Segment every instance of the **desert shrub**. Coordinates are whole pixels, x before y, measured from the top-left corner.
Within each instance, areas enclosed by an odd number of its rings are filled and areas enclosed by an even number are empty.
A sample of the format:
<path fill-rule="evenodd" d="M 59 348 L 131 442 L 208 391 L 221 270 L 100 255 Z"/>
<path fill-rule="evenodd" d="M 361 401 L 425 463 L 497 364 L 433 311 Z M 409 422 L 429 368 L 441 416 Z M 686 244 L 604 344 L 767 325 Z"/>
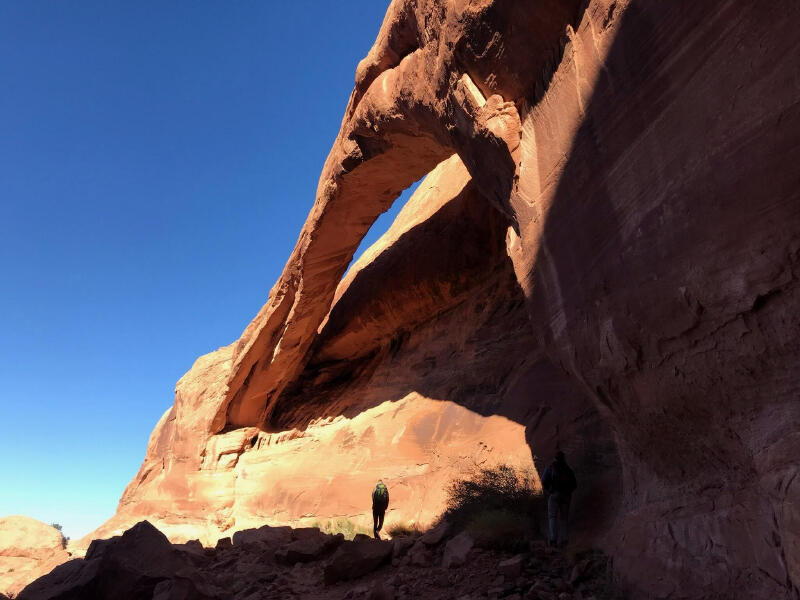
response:
<path fill-rule="evenodd" d="M 49 525 L 61 533 L 61 540 L 62 548 L 66 548 L 67 544 L 70 539 L 63 534 L 63 528 L 61 524 L 57 523 L 52 523 Z"/>
<path fill-rule="evenodd" d="M 372 536 L 373 533 L 371 529 L 361 526 L 346 518 L 337 518 L 324 521 L 314 521 L 310 526 L 315 527 L 326 533 L 334 534 L 342 533 L 346 539 L 353 539 L 357 533 Z"/>
<path fill-rule="evenodd" d="M 412 522 L 408 523 L 396 522 L 389 525 L 386 529 L 387 533 L 392 537 L 401 536 L 410 536 L 415 537 L 421 535 L 422 531 L 417 523 Z"/>
<path fill-rule="evenodd" d="M 524 546 L 529 538 L 540 535 L 540 525 L 544 514 L 544 497 L 535 487 L 532 473 L 516 469 L 508 465 L 499 465 L 492 468 L 482 469 L 463 479 L 453 481 L 448 488 L 447 509 L 442 517 L 457 528 L 468 531 L 480 546 L 500 549 L 515 550 Z"/>

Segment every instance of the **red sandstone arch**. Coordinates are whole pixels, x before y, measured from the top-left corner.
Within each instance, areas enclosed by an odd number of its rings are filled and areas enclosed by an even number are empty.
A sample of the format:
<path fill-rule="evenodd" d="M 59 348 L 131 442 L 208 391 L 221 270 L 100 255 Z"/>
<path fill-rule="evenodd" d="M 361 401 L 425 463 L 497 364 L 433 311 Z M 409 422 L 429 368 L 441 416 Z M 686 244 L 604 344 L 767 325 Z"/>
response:
<path fill-rule="evenodd" d="M 578 15 L 576 0 L 552 0 L 537 3 L 489 2 L 416 2 L 397 0 L 390 7 L 374 47 L 358 67 L 356 84 L 339 133 L 323 169 L 314 204 L 294 250 L 266 305 L 246 330 L 236 349 L 228 390 L 212 422 L 211 430 L 268 424 L 270 412 L 282 391 L 301 371 L 310 345 L 331 304 L 335 290 L 359 243 L 377 217 L 410 185 L 457 151 L 482 194 L 498 207 L 516 228 L 516 220 L 509 201 L 515 176 L 520 130 L 516 104 L 550 60 L 565 27 Z M 487 64 L 504 53 L 504 45 L 497 40 L 515 41 L 519 50 L 502 71 L 487 77 Z M 472 81 L 469 72 L 482 75 L 478 84 Z M 525 69 L 513 69 L 516 62 L 525 62 Z M 513 27 L 523 21 L 527 28 Z"/>

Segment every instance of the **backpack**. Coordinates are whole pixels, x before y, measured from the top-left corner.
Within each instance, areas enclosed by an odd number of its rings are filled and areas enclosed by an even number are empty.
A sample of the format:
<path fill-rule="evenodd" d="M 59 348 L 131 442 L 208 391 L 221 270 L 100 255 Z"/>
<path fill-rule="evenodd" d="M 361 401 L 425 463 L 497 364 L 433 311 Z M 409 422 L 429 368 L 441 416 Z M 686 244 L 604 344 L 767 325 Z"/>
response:
<path fill-rule="evenodd" d="M 376 504 L 381 505 L 388 504 L 388 490 L 386 486 L 383 482 L 379 482 L 376 487 L 373 493 L 373 500 Z"/>
<path fill-rule="evenodd" d="M 565 465 L 560 465 L 557 461 L 552 464 L 552 480 L 551 489 L 556 492 L 571 493 L 574 488 L 572 479 L 569 468 Z"/>

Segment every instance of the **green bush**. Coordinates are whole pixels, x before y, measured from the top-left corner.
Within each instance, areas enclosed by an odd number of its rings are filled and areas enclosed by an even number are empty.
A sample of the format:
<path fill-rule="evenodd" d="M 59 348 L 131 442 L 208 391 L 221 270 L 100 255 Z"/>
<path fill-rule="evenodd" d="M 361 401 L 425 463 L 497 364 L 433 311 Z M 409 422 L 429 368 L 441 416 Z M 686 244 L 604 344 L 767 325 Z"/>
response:
<path fill-rule="evenodd" d="M 70 539 L 69 537 L 64 536 L 63 531 L 62 525 L 57 523 L 52 523 L 49 525 L 61 533 L 62 540 L 61 541 L 63 549 L 67 547 L 67 544 Z"/>
<path fill-rule="evenodd" d="M 541 492 L 535 489 L 533 474 L 507 465 L 499 465 L 492 468 L 479 470 L 467 478 L 453 481 L 448 489 L 447 508 L 442 518 L 452 524 L 458 529 L 467 530 L 479 546 L 499 549 L 516 550 L 525 546 L 528 539 L 540 536 L 539 524 L 544 516 L 545 501 Z"/>

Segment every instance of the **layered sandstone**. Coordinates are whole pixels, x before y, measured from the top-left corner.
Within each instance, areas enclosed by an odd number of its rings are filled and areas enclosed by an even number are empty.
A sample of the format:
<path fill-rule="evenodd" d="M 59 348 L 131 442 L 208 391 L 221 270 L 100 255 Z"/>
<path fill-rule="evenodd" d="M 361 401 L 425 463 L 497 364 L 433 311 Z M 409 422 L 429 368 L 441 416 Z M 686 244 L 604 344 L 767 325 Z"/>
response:
<path fill-rule="evenodd" d="M 265 305 L 237 342 L 200 359 L 176 387 L 175 403 L 154 429 L 142 468 L 124 493 L 117 516 L 99 531 L 106 534 L 147 516 L 174 538 L 215 537 L 257 522 L 292 522 L 337 516 L 364 519 L 369 488 L 380 475 L 393 491 L 394 518 L 427 521 L 441 508 L 444 482 L 485 459 L 540 467 L 558 445 L 566 450 L 580 476 L 579 530 L 610 553 L 621 580 L 642 595 L 654 597 L 796 597 L 800 580 L 800 404 L 798 278 L 800 252 L 800 43 L 792 28 L 800 12 L 797 2 L 646 3 L 615 0 L 516 2 L 509 0 L 458 2 L 397 0 L 391 3 L 375 45 L 356 71 L 356 85 L 321 177 L 315 202 L 290 260 Z M 364 232 L 400 191 L 428 174 L 392 229 L 342 278 Z"/>

